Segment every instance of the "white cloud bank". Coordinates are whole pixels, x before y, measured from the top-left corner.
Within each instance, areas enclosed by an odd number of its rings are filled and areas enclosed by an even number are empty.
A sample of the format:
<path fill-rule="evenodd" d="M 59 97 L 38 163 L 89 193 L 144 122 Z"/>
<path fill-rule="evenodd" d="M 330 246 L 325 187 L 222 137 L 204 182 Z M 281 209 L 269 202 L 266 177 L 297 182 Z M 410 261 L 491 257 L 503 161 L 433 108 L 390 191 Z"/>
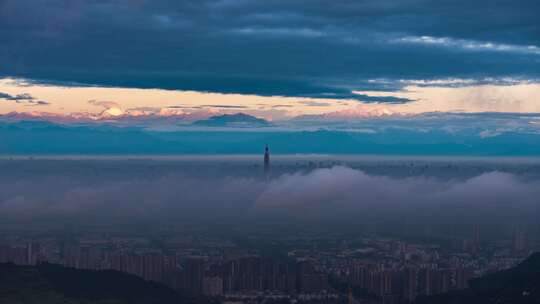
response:
<path fill-rule="evenodd" d="M 268 182 L 259 178 L 236 176 L 213 172 L 204 172 L 204 167 L 196 173 L 171 172 L 157 167 L 147 172 L 138 168 L 127 169 L 110 165 L 99 168 L 85 167 L 70 170 L 60 176 L 54 172 L 27 175 L 21 174 L 9 181 L 4 172 L 0 186 L 0 219 L 6 221 L 17 221 L 46 219 L 53 220 L 78 220 L 82 223 L 149 220 L 156 222 L 187 219 L 203 222 L 215 218 L 235 221 L 268 217 L 306 221 L 322 219 L 343 221 L 360 220 L 369 216 L 384 218 L 395 216 L 428 216 L 433 220 L 453 214 L 458 218 L 473 216 L 489 221 L 491 216 L 505 216 L 520 215 L 524 221 L 539 217 L 540 180 L 526 180 L 514 174 L 496 172 L 484 173 L 472 178 L 443 180 L 424 176 L 414 176 L 402 178 L 370 175 L 358 170 L 341 166 L 282 175 Z"/>

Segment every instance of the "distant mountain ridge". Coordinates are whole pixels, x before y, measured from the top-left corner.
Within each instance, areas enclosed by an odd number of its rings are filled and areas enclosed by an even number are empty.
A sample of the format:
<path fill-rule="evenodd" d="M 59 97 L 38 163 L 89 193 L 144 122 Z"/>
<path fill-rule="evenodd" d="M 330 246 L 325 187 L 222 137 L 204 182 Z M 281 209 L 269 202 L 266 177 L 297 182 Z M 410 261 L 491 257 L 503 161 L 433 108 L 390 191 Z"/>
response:
<path fill-rule="evenodd" d="M 227 127 L 238 128 L 261 127 L 269 127 L 273 125 L 267 120 L 243 113 L 227 114 L 220 114 L 210 111 L 196 111 L 187 113 L 172 110 L 168 111 L 163 110 L 157 113 L 153 112 L 135 111 L 122 111 L 115 108 L 111 108 L 97 114 L 91 113 L 79 113 L 59 114 L 44 112 L 12 112 L 4 114 L 0 114 L 0 122 L 13 123 L 18 123 L 24 121 L 46 122 L 58 124 L 72 125 L 91 124 L 96 125 L 106 123 L 120 126 L 145 127 L 165 125 L 169 126 L 182 125 L 188 125 L 214 127 Z"/>
<path fill-rule="evenodd" d="M 243 113 L 237 113 L 235 114 L 225 114 L 213 116 L 207 119 L 197 121 L 193 123 L 195 125 L 213 127 L 238 127 L 242 128 L 249 127 L 267 127 L 272 125 L 264 119 Z"/>
<path fill-rule="evenodd" d="M 90 113 L 86 112 L 62 114 L 36 111 L 28 112 L 12 112 L 4 114 L 0 114 L 0 120 L 10 122 L 16 122 L 25 120 L 38 121 L 46 121 L 56 123 L 74 124 L 81 123 L 91 123 L 114 122 L 121 124 L 130 123 L 134 125 L 151 122 L 169 122 L 182 121 L 191 122 L 211 117 L 216 114 L 215 112 L 203 110 L 189 112 L 185 112 L 181 110 L 169 109 L 163 109 L 158 112 L 145 111 L 141 110 L 130 110 L 124 111 L 117 108 L 108 108 L 99 113 Z"/>
<path fill-rule="evenodd" d="M 128 125 L 108 124 L 61 124 L 38 120 L 7 122 L 0 120 L 0 155 L 85 155 L 94 154 L 98 155 L 201 154 L 259 154 L 261 145 L 270 144 L 274 154 L 359 154 L 398 155 L 419 155 L 532 156 L 540 155 L 540 134 L 522 134 L 508 131 L 495 136 L 480 137 L 477 130 L 465 130 L 453 133 L 438 129 L 433 129 L 420 132 L 408 129 L 387 128 L 371 132 L 360 132 L 344 130 L 283 130 L 279 128 L 268 128 L 246 127 L 230 128 L 186 126 L 180 129 L 165 132 L 151 129 Z"/>

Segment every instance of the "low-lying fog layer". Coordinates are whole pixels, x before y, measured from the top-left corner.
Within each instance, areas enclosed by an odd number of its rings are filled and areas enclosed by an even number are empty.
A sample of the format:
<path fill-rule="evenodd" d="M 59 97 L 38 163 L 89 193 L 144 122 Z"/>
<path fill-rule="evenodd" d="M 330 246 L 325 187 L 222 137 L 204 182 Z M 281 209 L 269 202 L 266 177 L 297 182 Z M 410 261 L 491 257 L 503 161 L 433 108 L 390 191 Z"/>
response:
<path fill-rule="evenodd" d="M 329 223 L 325 230 L 342 225 L 374 226 L 400 230 L 402 225 L 425 226 L 456 226 L 479 222 L 495 226 L 521 224 L 537 229 L 540 210 L 540 162 L 526 159 L 425 159 L 355 158 L 345 159 L 288 157 L 273 159 L 270 172 L 265 174 L 260 159 L 250 157 L 224 158 L 103 159 L 31 159 L 0 160 L 0 222 L 23 227 L 38 223 L 51 223 L 74 222 L 84 225 L 143 222 L 147 225 L 180 222 L 205 225 L 217 222 L 251 223 L 277 220 L 294 224 Z"/>

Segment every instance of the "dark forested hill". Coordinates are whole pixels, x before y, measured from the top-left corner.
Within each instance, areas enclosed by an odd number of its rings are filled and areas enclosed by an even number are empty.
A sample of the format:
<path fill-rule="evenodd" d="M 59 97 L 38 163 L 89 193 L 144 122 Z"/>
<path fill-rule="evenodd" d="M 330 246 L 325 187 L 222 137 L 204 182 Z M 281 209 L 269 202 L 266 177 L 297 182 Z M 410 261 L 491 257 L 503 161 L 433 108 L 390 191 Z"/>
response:
<path fill-rule="evenodd" d="M 0 264 L 0 303 L 21 304 L 47 304 L 51 303 L 80 304 L 131 304 L 210 303 L 205 299 L 195 299 L 181 294 L 161 284 L 147 281 L 135 276 L 115 271 L 101 271 L 79 270 L 48 264 L 44 264 L 37 266 L 20 266 L 12 264 Z"/>
<path fill-rule="evenodd" d="M 471 281 L 470 288 L 464 290 L 452 292 L 435 296 L 421 298 L 416 302 L 420 304 L 473 304 L 494 303 L 501 304 L 510 303 L 515 304 L 536 303 L 540 303 L 540 253 L 535 253 L 526 260 L 514 268 L 485 276 Z"/>

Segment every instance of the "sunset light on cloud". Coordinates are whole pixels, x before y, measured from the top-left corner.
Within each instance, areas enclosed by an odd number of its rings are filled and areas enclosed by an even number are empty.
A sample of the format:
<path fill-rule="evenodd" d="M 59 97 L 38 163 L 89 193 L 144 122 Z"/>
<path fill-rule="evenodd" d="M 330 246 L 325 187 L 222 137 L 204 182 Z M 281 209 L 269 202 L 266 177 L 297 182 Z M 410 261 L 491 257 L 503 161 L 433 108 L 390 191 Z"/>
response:
<path fill-rule="evenodd" d="M 540 303 L 540 4 L 540 0 L 0 0 L 0 304 L 47 304 L 68 303 L 105 304 L 413 304 Z"/>
<path fill-rule="evenodd" d="M 188 91 L 149 89 L 67 86 L 44 85 L 28 83 L 20 83 L 11 79 L 0 80 L 0 92 L 15 94 L 22 91 L 38 98 L 50 101 L 50 105 L 30 108 L 26 105 L 14 102 L 1 102 L 0 109 L 3 113 L 16 112 L 28 112 L 32 111 L 47 112 L 61 115 L 81 113 L 97 114 L 104 113 L 114 116 L 129 115 L 135 116 L 156 114 L 164 116 L 206 112 L 210 114 L 243 112 L 270 119 L 283 119 L 301 115 L 319 114 L 347 109 L 356 105 L 359 101 L 284 97 L 278 96 L 270 97 L 251 95 L 211 93 Z"/>
<path fill-rule="evenodd" d="M 248 147 L 235 144 L 278 131 L 278 141 L 300 143 L 303 135 L 310 145 L 284 148 L 283 152 L 303 152 L 432 153 L 424 146 L 433 144 L 437 153 L 449 153 L 444 144 L 455 145 L 454 153 L 535 154 L 540 130 L 540 56 L 538 38 L 538 1 L 526 0 L 520 5 L 482 0 L 427 4 L 422 1 L 339 1 L 329 7 L 327 1 L 269 1 L 205 0 L 196 2 L 156 0 L 128 1 L 78 1 L 40 0 L 40 5 L 28 0 L 0 2 L 0 50 L 0 123 L 21 125 L 22 130 L 58 124 L 74 132 L 101 133 L 100 125 L 122 132 L 128 127 L 164 141 L 163 145 L 147 150 L 143 143 L 134 148 L 137 153 L 158 147 L 168 151 L 214 151 L 217 147 L 199 142 L 187 143 L 185 137 L 204 132 L 211 142 L 226 141 L 236 151 L 248 151 Z M 177 137 L 181 147 L 169 147 L 171 133 Z M 292 142 L 279 132 L 299 135 Z M 13 137 L 16 143 L 5 147 L 19 147 L 20 135 Z M 58 151 L 85 149 L 66 146 Z M 36 151 L 46 150 L 44 144 L 34 147 Z M 100 139 L 106 149 L 110 149 L 106 140 Z M 391 149 L 386 146 L 397 143 L 399 148 Z M 323 134 L 323 139 L 307 138 Z"/>
<path fill-rule="evenodd" d="M 58 115 L 75 115 L 111 119 L 122 116 L 145 116 L 150 115 L 169 116 L 195 114 L 195 117 L 203 117 L 223 113 L 247 113 L 270 120 L 281 120 L 307 115 L 324 115 L 337 118 L 365 118 L 390 115 L 412 115 L 430 112 L 462 112 L 466 113 L 483 112 L 533 113 L 540 112 L 540 103 L 537 98 L 540 94 L 540 83 L 519 83 L 515 84 L 442 86 L 435 84 L 419 86 L 414 84 L 405 86 L 397 91 L 352 91 L 358 95 L 358 99 L 306 98 L 279 96 L 266 96 L 212 93 L 189 91 L 82 86 L 62 86 L 27 82 L 17 79 L 2 79 L 0 83 L 0 91 L 13 96 L 27 94 L 36 99 L 48 101 L 42 105 L 27 104 L 14 101 L 4 100 L 0 105 L 0 111 L 5 114 L 12 112 L 32 112 L 38 116 L 40 112 Z M 380 98 L 381 102 L 362 101 L 362 96 Z M 391 97 L 411 101 L 400 103 L 393 103 Z M 384 98 L 389 98 L 389 102 L 384 102 Z"/>

